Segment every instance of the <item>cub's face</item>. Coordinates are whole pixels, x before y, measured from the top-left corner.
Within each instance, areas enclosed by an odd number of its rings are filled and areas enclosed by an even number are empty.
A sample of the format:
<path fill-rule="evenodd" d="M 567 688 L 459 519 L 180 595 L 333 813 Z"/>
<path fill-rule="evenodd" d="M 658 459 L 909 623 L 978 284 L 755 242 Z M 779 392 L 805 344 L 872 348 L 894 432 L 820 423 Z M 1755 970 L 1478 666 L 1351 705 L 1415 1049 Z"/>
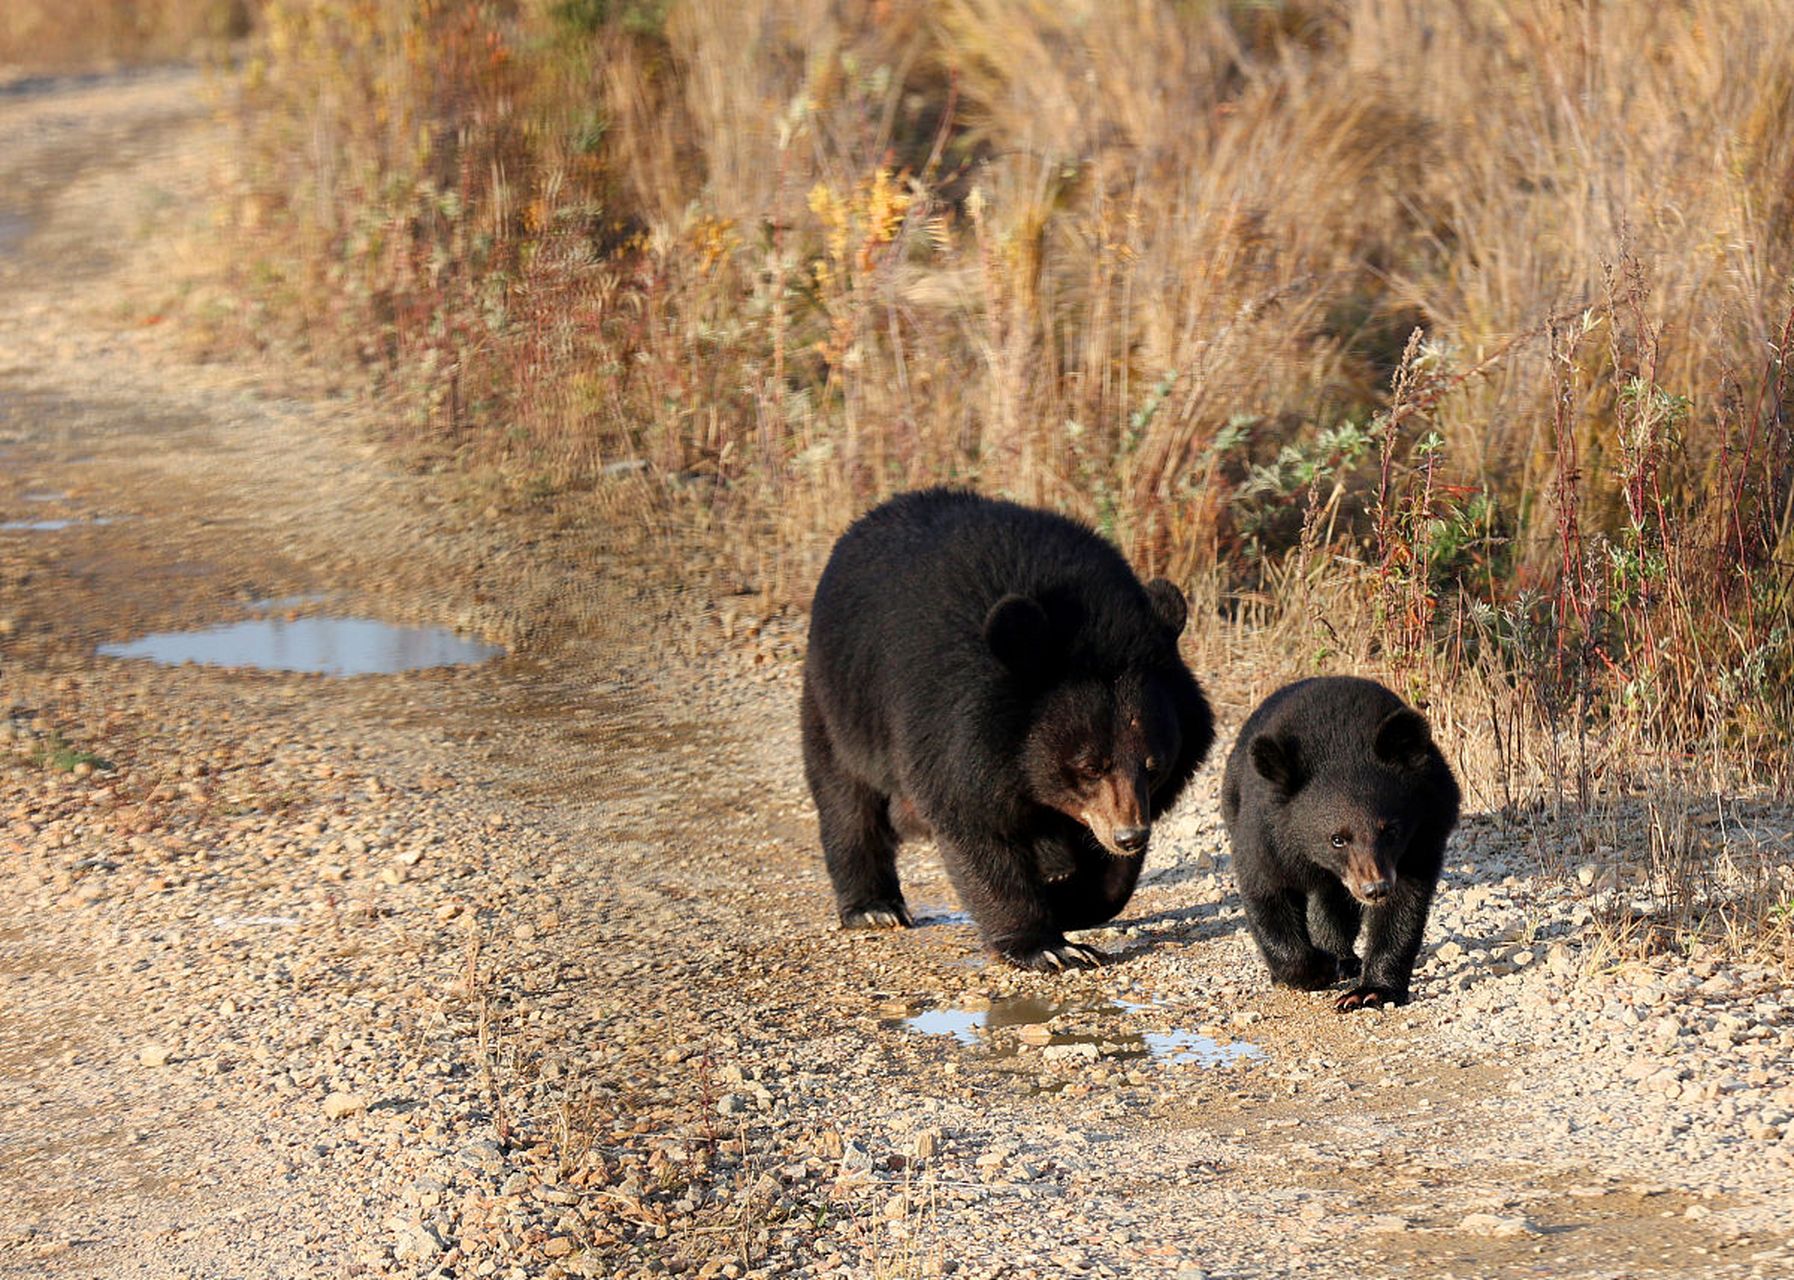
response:
<path fill-rule="evenodd" d="M 1302 848 L 1308 860 L 1336 875 L 1356 900 L 1371 907 L 1385 901 L 1396 884 L 1399 866 L 1414 832 L 1406 796 L 1396 792 L 1382 796 L 1375 787 L 1359 787 L 1348 791 L 1317 784 L 1290 800 L 1285 830 L 1300 833 Z"/>
<path fill-rule="evenodd" d="M 1056 687 L 1042 697 L 1023 751 L 1023 765 L 1034 800 L 1083 823 L 1106 851 L 1118 857 L 1137 857 L 1146 850 L 1154 814 L 1150 803 L 1153 790 L 1169 775 L 1182 747 L 1175 709 L 1149 676 L 1132 675 L 1115 682 L 1084 680 Z"/>
<path fill-rule="evenodd" d="M 1309 748 L 1294 734 L 1260 735 L 1248 745 L 1252 766 L 1269 784 L 1279 810 L 1278 827 L 1307 860 L 1334 873 L 1358 902 L 1374 906 L 1384 901 L 1394 889 L 1400 865 L 1416 830 L 1414 773 L 1425 767 L 1432 751 L 1429 726 L 1417 712 L 1403 706 L 1377 724 L 1364 749 L 1338 760 L 1314 759 Z"/>

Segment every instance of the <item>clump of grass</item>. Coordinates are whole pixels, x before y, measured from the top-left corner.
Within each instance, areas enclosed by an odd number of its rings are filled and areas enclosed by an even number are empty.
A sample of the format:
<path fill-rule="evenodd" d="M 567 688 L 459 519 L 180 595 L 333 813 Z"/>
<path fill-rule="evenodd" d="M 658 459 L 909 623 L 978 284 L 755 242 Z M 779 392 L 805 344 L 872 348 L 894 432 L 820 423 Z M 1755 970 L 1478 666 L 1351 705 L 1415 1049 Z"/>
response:
<path fill-rule="evenodd" d="M 31 759 L 39 766 L 56 772 L 69 773 L 84 765 L 95 771 L 111 771 L 116 768 L 113 762 L 93 752 L 74 747 L 59 734 L 52 732 L 34 749 Z"/>

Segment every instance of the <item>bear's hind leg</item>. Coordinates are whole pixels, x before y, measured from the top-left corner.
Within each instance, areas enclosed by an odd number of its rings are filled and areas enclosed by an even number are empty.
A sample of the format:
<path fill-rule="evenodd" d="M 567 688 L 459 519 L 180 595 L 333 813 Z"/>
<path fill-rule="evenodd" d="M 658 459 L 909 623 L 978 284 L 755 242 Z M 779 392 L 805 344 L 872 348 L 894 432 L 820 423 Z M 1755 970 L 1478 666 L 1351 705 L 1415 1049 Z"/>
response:
<path fill-rule="evenodd" d="M 1274 983 L 1306 990 L 1315 990 L 1331 985 L 1338 978 L 1338 961 L 1333 955 L 1316 947 L 1310 940 L 1307 926 L 1305 897 L 1302 893 L 1273 891 L 1260 895 L 1243 896 L 1243 903 L 1249 926 L 1262 954 Z"/>
<path fill-rule="evenodd" d="M 897 834 L 890 820 L 890 799 L 842 769 L 808 689 L 803 697 L 802 724 L 805 771 L 819 816 L 821 842 L 843 929 L 911 927 L 913 922 L 903 898 L 896 869 Z"/>
<path fill-rule="evenodd" d="M 1354 949 L 1361 923 L 1360 906 L 1340 882 L 1330 881 L 1320 888 L 1310 892 L 1307 902 L 1307 920 L 1310 937 L 1319 948 L 1335 957 L 1341 977 L 1354 978 L 1361 972 L 1362 965 Z"/>

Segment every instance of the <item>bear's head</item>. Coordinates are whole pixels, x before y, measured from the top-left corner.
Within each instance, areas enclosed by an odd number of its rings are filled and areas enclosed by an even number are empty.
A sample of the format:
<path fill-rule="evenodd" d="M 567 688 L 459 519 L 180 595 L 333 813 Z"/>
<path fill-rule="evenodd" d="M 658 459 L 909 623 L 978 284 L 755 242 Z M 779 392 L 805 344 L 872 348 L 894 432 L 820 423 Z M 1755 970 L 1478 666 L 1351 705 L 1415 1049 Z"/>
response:
<path fill-rule="evenodd" d="M 1119 673 L 1100 673 L 1068 659 L 1054 639 L 1064 640 L 1067 628 L 1036 601 L 1024 596 L 1007 596 L 991 609 L 984 626 L 987 645 L 1027 691 L 1027 722 L 1018 759 L 1032 800 L 1084 824 L 1105 851 L 1120 858 L 1143 855 L 1151 834 L 1153 792 L 1170 776 L 1184 748 L 1178 710 L 1154 667 L 1176 659 L 1176 641 L 1188 614 L 1182 591 L 1164 578 L 1146 584 L 1148 632 L 1139 651 L 1155 655 L 1151 660 L 1125 663 Z"/>
<path fill-rule="evenodd" d="M 1394 889 L 1400 864 L 1416 829 L 1416 779 L 1430 759 L 1431 741 L 1428 724 L 1420 714 L 1404 706 L 1391 712 L 1375 727 L 1368 758 L 1312 760 L 1300 737 L 1290 732 L 1256 737 L 1248 747 L 1252 766 L 1270 785 L 1278 807 L 1274 821 L 1286 845 L 1294 845 L 1309 861 L 1335 874 L 1358 902 L 1373 906 L 1385 900 Z"/>

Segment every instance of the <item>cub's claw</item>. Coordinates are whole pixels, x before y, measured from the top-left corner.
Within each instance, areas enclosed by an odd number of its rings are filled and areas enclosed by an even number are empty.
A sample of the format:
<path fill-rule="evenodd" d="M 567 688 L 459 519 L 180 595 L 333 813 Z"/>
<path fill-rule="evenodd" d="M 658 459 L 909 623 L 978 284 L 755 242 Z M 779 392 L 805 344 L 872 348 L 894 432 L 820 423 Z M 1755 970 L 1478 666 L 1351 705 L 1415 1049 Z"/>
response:
<path fill-rule="evenodd" d="M 1406 993 L 1389 988 L 1364 985 L 1356 987 L 1337 998 L 1336 1009 L 1341 1013 L 1361 1009 L 1377 1009 L 1405 1003 Z"/>
<path fill-rule="evenodd" d="M 1017 967 L 1040 972 L 1061 972 L 1074 969 L 1101 967 L 1107 960 L 1107 955 L 1093 948 L 1067 941 L 1031 950 L 1001 953 L 1004 960 Z"/>
<path fill-rule="evenodd" d="M 876 904 L 841 912 L 841 928 L 846 930 L 896 929 L 913 927 L 914 922 L 906 906 L 900 903 Z"/>

